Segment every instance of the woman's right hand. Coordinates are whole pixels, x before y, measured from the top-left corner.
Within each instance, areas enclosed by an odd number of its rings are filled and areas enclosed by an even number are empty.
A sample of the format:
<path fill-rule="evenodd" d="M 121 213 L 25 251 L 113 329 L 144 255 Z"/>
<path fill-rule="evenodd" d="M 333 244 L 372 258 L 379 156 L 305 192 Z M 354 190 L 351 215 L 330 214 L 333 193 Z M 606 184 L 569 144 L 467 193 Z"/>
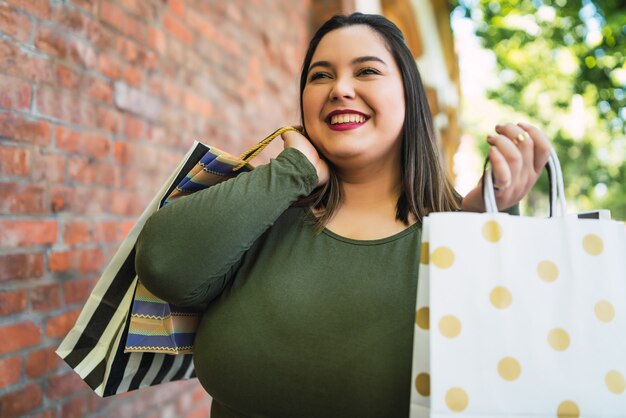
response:
<path fill-rule="evenodd" d="M 329 180 L 329 168 L 327 163 L 320 157 L 318 152 L 308 138 L 306 138 L 302 133 L 291 130 L 281 134 L 284 142 L 284 148 L 295 148 L 302 152 L 316 169 L 318 180 L 316 187 L 323 185 Z"/>

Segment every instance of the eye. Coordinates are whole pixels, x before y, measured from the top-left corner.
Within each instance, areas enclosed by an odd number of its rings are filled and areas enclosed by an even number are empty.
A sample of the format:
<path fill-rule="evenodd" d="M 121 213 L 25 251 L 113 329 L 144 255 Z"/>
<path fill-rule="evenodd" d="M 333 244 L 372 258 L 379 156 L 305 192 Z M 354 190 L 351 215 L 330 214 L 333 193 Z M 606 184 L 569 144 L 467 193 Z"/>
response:
<path fill-rule="evenodd" d="M 313 81 L 324 78 L 330 78 L 330 76 L 328 73 L 322 72 L 315 72 L 317 73 L 313 73 L 309 78 L 309 81 Z"/>
<path fill-rule="evenodd" d="M 357 75 L 379 75 L 380 73 L 379 71 L 373 68 L 369 67 L 361 69 L 357 72 Z"/>

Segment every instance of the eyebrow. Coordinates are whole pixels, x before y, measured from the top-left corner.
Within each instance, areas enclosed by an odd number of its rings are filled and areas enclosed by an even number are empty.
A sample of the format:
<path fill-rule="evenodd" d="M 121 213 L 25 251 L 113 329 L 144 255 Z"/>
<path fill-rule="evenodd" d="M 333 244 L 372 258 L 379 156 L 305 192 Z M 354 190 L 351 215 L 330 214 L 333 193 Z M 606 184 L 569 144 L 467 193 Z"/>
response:
<path fill-rule="evenodd" d="M 376 61 L 381 63 L 386 66 L 385 61 L 378 57 L 374 56 L 361 56 L 353 59 L 351 63 L 352 65 L 359 64 L 370 61 Z M 307 73 L 311 71 L 315 67 L 323 67 L 328 68 L 333 67 L 329 61 L 317 61 L 310 65 L 309 69 L 308 69 Z"/>

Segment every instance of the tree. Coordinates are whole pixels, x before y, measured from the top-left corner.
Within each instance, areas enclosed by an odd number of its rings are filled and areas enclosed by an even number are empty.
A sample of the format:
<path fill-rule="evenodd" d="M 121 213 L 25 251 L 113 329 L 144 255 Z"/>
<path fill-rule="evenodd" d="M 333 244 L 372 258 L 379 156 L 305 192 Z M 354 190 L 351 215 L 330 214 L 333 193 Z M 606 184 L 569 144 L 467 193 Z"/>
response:
<path fill-rule="evenodd" d="M 455 7 L 453 13 L 462 13 L 475 23 L 476 33 L 485 48 L 495 53 L 500 84 L 487 93 L 490 99 L 523 113 L 545 128 L 560 158 L 564 173 L 567 199 L 576 203 L 577 209 L 609 208 L 616 219 L 626 219 L 626 40 L 626 0 L 455 0 L 450 3 Z M 540 200 L 536 194 L 546 190 L 548 186 L 538 187 L 530 197 L 531 207 Z"/>

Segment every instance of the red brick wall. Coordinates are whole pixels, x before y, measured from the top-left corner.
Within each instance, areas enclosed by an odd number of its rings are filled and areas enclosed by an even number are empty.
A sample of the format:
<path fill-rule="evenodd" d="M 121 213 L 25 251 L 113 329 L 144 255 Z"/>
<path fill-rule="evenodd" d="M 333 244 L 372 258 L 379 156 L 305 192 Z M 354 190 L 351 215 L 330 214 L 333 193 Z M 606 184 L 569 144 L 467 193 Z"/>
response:
<path fill-rule="evenodd" d="M 0 0 L 0 416 L 7 418 L 20 416 L 55 417 L 207 417 L 210 400 L 196 381 L 170 384 L 104 400 L 97 397 L 53 352 L 71 326 L 105 265 L 152 195 L 194 139 L 200 139 L 238 153 L 278 127 L 297 122 L 297 84 L 299 68 L 308 37 L 311 5 L 308 0 L 112 0 L 30 0 Z M 283 147 L 276 142 L 268 154 L 276 154 Z"/>

